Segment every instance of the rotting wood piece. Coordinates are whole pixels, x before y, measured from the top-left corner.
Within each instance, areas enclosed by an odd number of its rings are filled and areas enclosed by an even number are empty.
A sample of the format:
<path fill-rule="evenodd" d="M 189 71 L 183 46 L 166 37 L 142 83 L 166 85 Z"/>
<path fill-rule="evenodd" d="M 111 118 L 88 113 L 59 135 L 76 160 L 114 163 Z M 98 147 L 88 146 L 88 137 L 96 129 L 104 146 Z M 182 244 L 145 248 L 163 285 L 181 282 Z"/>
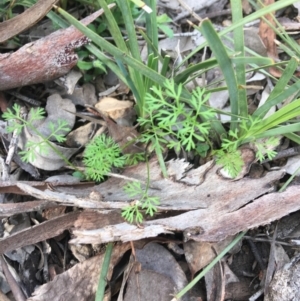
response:
<path fill-rule="evenodd" d="M 75 49 L 89 42 L 88 38 L 73 26 L 59 30 L 33 43 L 28 43 L 15 52 L 10 54 L 0 54 L 0 91 L 37 83 L 40 83 L 53 80 L 66 74 L 77 64 L 78 56 L 74 52 Z M 102 9 L 101 9 L 80 21 L 84 24 L 87 25 L 104 13 Z M 114 6 L 114 4 L 109 6 L 110 8 Z"/>

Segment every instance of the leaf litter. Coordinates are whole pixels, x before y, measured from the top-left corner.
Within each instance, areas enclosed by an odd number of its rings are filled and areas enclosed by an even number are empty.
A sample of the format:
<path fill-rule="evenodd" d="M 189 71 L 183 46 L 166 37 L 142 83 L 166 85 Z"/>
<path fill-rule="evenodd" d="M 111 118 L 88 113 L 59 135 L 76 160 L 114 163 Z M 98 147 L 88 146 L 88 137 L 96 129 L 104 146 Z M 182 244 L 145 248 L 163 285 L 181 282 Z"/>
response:
<path fill-rule="evenodd" d="M 68 179 L 65 172 L 58 172 L 65 162 L 49 153 L 30 162 L 36 168 L 57 172 L 54 179 L 39 182 L 16 180 L 0 181 L 0 191 L 8 196 L 6 202 L 0 205 L 0 215 L 5 223 L 4 235 L 0 242 L 0 253 L 19 263 L 24 271 L 26 264 L 25 257 L 33 256 L 33 251 L 42 253 L 42 240 L 56 241 L 41 262 L 53 281 L 43 284 L 42 277 L 37 277 L 36 285 L 25 292 L 26 300 L 93 300 L 96 290 L 103 257 L 102 243 L 117 242 L 114 248 L 107 279 L 114 282 L 113 273 L 124 255 L 133 245 L 127 242 L 134 242 L 133 252 L 126 264 L 128 276 L 123 278 L 122 289 L 124 300 L 133 300 L 138 293 L 141 300 L 168 300 L 188 283 L 187 278 L 192 278 L 212 260 L 239 232 L 252 229 L 253 237 L 262 232 L 260 227 L 266 225 L 272 229 L 272 223 L 284 217 L 288 220 L 297 214 L 299 189 L 297 185 L 293 185 L 281 193 L 277 193 L 279 184 L 286 172 L 285 167 L 268 171 L 260 178 L 251 178 L 251 166 L 254 160 L 244 161 L 245 169 L 238 179 L 232 180 L 223 176 L 219 166 L 212 160 L 195 168 L 185 160 L 175 159 L 167 161 L 169 178 L 163 178 L 157 158 L 125 169 L 120 176 L 124 178 L 112 177 L 100 184 L 82 183 Z M 97 97 L 94 88 L 86 94 L 78 82 L 79 77 L 65 80 L 65 91 L 55 87 L 47 101 L 55 99 L 45 119 L 36 128 L 48 130 L 47 123 L 61 114 L 64 119 L 68 116 L 69 127 L 73 129 L 78 111 L 75 105 L 95 105 Z M 223 300 L 236 298 L 239 284 L 242 278 L 230 263 L 239 254 L 246 252 L 247 244 L 238 246 L 228 254 L 227 258 L 206 275 L 207 300 Z M 140 224 L 127 224 L 121 217 L 120 210 L 129 202 L 135 202 L 124 193 L 122 186 L 129 180 L 138 182 L 147 187 L 147 163 L 150 171 L 149 195 L 159 197 L 160 201 L 156 215 Z M 133 140 L 139 134 L 132 126 L 132 112 L 127 116 L 133 102 L 107 98 L 102 100 L 95 107 L 106 115 L 102 116 L 113 139 L 122 146 L 130 135 Z M 286 269 L 291 273 L 288 278 L 297 277 L 297 256 L 290 262 L 286 251 L 273 243 L 273 252 L 278 268 L 270 292 L 266 292 L 266 300 L 282 300 L 290 297 L 279 298 L 277 294 L 285 275 L 279 274 Z M 205 41 L 196 35 L 174 37 L 172 46 L 167 39 L 160 41 L 160 49 L 167 51 L 176 49 L 174 59 L 179 58 Z M 176 19 L 184 18 L 189 7 L 195 12 L 210 6 L 216 1 L 185 1 L 185 6 L 181 2 L 173 1 L 168 3 L 167 10 L 180 11 Z M 79 151 L 78 146 L 84 146 L 89 139 L 76 138 L 69 133 L 70 145 L 77 145 L 72 149 L 56 145 L 68 159 Z M 43 211 L 43 222 L 30 227 L 31 223 L 26 212 L 39 214 Z M 63 270 L 59 270 L 59 265 L 50 261 L 49 271 L 45 268 L 49 255 L 53 253 L 58 257 L 64 257 L 61 263 Z M 223 109 L 227 102 L 228 94 L 224 93 L 223 100 L 210 98 L 211 106 Z M 175 251 L 161 246 L 170 240 L 175 240 L 178 246 L 184 248 L 176 255 Z M 25 137 L 21 137 L 21 147 L 29 140 L 35 139 L 30 131 L 24 131 Z M 189 300 L 190 296 L 205 296 L 195 288 L 188 294 L 180 300 Z M 10 203 L 9 195 L 17 195 L 27 202 Z M 23 86 L 19 81 L 15 83 L 4 83 L 1 89 Z M 272 43 L 268 48 L 272 56 L 277 56 L 276 49 Z M 88 116 L 96 125 L 102 117 L 94 115 Z M 89 123 L 85 135 L 92 135 L 94 130 Z M 255 292 L 249 286 L 245 300 Z M 32 84 L 40 81 L 37 76 L 26 83 Z M 107 290 L 107 300 L 112 300 L 114 294 Z M 71 254 L 81 263 L 70 263 Z M 141 150 L 134 145 L 127 153 Z M 22 216 L 27 222 L 24 229 L 20 220 Z M 165 1 L 159 1 L 160 6 L 166 6 Z M 6 282 L 0 269 L 0 279 Z M 71 238 L 64 233 L 70 229 Z M 235 291 L 228 288 L 235 283 Z M 258 79 L 260 86 L 265 78 Z M 267 34 L 268 42 L 274 43 Z M 10 290 L 1 288 L 5 294 Z M 279 76 L 275 69 L 273 76 Z M 139 243 L 145 241 L 143 248 Z M 66 244 L 70 244 L 71 253 Z M 123 127 L 125 121 L 127 129 Z M 107 108 L 103 107 L 105 101 Z"/>

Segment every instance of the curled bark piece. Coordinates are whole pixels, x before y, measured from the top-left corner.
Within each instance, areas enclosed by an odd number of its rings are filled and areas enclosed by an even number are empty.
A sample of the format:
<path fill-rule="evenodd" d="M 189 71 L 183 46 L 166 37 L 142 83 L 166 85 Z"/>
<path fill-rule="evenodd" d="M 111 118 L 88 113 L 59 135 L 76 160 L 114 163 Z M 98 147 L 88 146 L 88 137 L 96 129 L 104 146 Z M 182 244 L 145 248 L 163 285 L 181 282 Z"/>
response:
<path fill-rule="evenodd" d="M 0 91 L 22 86 L 49 81 L 53 80 L 66 74 L 76 65 L 78 59 L 77 54 L 74 53 L 74 49 L 88 43 L 90 40 L 74 27 L 72 26 L 68 28 L 59 30 L 50 35 L 35 42 L 26 44 L 17 51 L 11 54 L 6 54 L 0 55 Z M 91 15 L 83 19 L 82 23 L 86 25 L 90 23 L 102 14 L 104 10 L 100 9 Z M 114 6 L 114 4 L 109 6 L 110 8 Z"/>

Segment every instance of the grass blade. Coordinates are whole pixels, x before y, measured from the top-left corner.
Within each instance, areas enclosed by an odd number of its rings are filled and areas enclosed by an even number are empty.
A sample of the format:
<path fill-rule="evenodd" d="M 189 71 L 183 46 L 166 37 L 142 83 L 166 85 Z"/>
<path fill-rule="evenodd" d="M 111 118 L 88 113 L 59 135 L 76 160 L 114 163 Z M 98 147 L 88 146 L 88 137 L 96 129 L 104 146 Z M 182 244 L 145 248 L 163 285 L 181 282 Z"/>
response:
<path fill-rule="evenodd" d="M 283 107 L 267 118 L 261 121 L 258 126 L 254 127 L 254 129 L 249 131 L 246 136 L 257 136 L 272 128 L 273 128 L 280 124 L 291 120 L 296 117 L 300 115 L 300 99 L 298 99 L 290 103 Z"/>
<path fill-rule="evenodd" d="M 159 57 L 159 60 L 162 61 L 163 59 L 161 55 L 159 53 L 157 48 L 155 48 L 155 47 L 151 40 L 144 31 L 140 30 L 139 31 L 139 32 L 146 42 L 147 44 L 148 49 L 148 53 L 149 55 L 153 53 L 154 53 L 155 56 Z M 149 50 L 150 49 L 152 50 Z"/>
<path fill-rule="evenodd" d="M 298 144 L 299 146 L 300 144 L 300 136 L 294 133 L 288 133 L 284 135 L 286 136 L 284 137 L 286 137 L 291 140 Z M 297 133 L 299 129 L 299 128 L 298 126 Z"/>
<path fill-rule="evenodd" d="M 300 86 L 300 81 L 298 81 L 287 89 L 282 92 L 278 95 L 272 99 L 268 100 L 265 104 L 256 110 L 253 115 L 254 117 L 258 117 L 265 116 L 265 115 L 269 110 L 272 106 L 279 104 L 281 102 L 282 102 L 295 93 L 299 92 Z"/>
<path fill-rule="evenodd" d="M 102 267 L 99 279 L 98 286 L 96 294 L 95 301 L 102 301 L 104 300 L 104 296 L 106 284 L 107 280 L 106 279 L 109 268 L 109 265 L 112 252 L 113 248 L 113 243 L 111 242 L 107 244 L 106 249 L 105 255 L 103 261 Z"/>
<path fill-rule="evenodd" d="M 260 9 L 257 11 L 251 14 L 236 22 L 230 26 L 219 32 L 219 37 L 223 36 L 232 31 L 236 28 L 240 26 L 243 26 L 248 23 L 260 18 L 265 15 L 274 11 L 279 10 L 292 4 L 296 1 L 294 0 L 281 0 L 272 4 Z M 182 65 L 202 49 L 206 46 L 208 46 L 208 42 L 204 42 L 195 49 L 186 57 L 185 58 L 177 68 L 178 68 Z M 201 29 L 195 26 L 194 27 L 200 30 Z"/>
<path fill-rule="evenodd" d="M 107 23 L 108 23 L 108 28 L 111 35 L 118 48 L 126 53 L 128 53 L 128 50 L 125 42 L 121 32 L 117 23 L 114 17 L 105 0 L 98 0 L 98 2 L 100 6 L 104 11 Z"/>
<path fill-rule="evenodd" d="M 222 257 L 226 255 L 226 253 L 230 251 L 242 238 L 246 233 L 247 232 L 241 232 L 221 253 L 207 266 L 202 270 L 202 272 L 197 275 L 184 289 L 177 294 L 176 295 L 171 301 L 175 301 L 180 299 L 183 295 L 193 287 L 206 273 L 213 268 L 214 265 L 218 263 L 222 258 Z"/>
<path fill-rule="evenodd" d="M 147 35 L 150 39 L 154 48 L 157 49 L 158 49 L 158 29 L 157 20 L 156 1 L 154 0 L 145 0 L 146 4 L 152 9 L 152 12 L 148 14 L 146 14 L 146 31 Z M 148 47 L 148 55 L 149 55 L 153 52 L 149 44 Z"/>
<path fill-rule="evenodd" d="M 128 87 L 129 85 L 126 78 L 125 78 L 117 65 L 108 57 L 102 52 L 100 51 L 98 47 L 97 47 L 93 44 L 88 44 L 90 45 L 85 45 L 86 49 L 87 49 L 93 54 L 100 60 L 117 75 L 117 77 L 121 79 Z"/>
<path fill-rule="evenodd" d="M 262 57 L 232 57 L 231 59 L 233 63 L 238 64 L 255 64 L 262 67 L 259 67 L 259 69 L 262 68 L 266 68 L 274 65 L 274 61 L 270 58 Z M 247 73 L 248 69 L 247 72 L 245 69 L 245 73 Z M 261 66 L 264 65 L 266 66 Z"/>
<path fill-rule="evenodd" d="M 182 83 L 186 81 L 190 75 L 194 73 L 199 71 L 203 71 L 203 72 L 208 69 L 216 67 L 217 65 L 218 64 L 216 59 L 214 58 L 210 58 L 212 59 L 205 60 L 204 62 L 196 63 L 198 64 L 193 64 L 184 69 L 183 71 L 179 73 L 174 77 L 174 81 L 177 83 Z"/>
<path fill-rule="evenodd" d="M 141 62 L 131 57 L 123 52 L 113 45 L 111 44 L 81 23 L 65 11 L 60 8 L 57 8 L 58 12 L 69 22 L 82 32 L 89 38 L 97 45 L 115 57 L 120 59 L 123 63 L 128 65 L 138 71 L 145 76 L 148 77 L 158 84 L 160 84 L 165 81 L 166 78 L 155 71 L 151 69 L 146 66 Z"/>
<path fill-rule="evenodd" d="M 204 20 L 201 24 L 200 28 L 202 33 L 206 39 L 218 62 L 224 76 L 228 89 L 230 99 L 231 111 L 232 114 L 237 116 L 239 113 L 239 94 L 237 80 L 236 76 L 231 59 L 230 59 L 224 46 L 218 35 L 209 20 Z M 237 126 L 237 118 L 234 116 L 232 116 L 231 121 L 231 129 L 234 130 Z"/>
<path fill-rule="evenodd" d="M 161 71 L 160 70 L 161 75 L 166 76 L 169 69 L 169 64 L 171 57 L 168 55 L 167 55 L 163 58 L 163 62 L 162 66 Z"/>
<path fill-rule="evenodd" d="M 300 127 L 300 123 L 295 123 L 293 124 L 283 125 L 279 127 L 273 128 L 275 129 L 268 130 L 261 134 L 257 136 L 258 140 L 260 138 L 273 137 L 283 135 L 290 139 L 291 140 L 300 144 L 300 138 L 298 135 L 294 134 L 294 132 L 298 132 Z"/>
<path fill-rule="evenodd" d="M 132 57 L 141 62 L 142 61 L 141 59 L 139 46 L 138 42 L 134 25 L 134 21 L 132 17 L 131 9 L 130 8 L 129 1 L 119 0 L 117 0 L 118 6 L 120 7 L 124 21 L 128 37 L 130 50 Z"/>
<path fill-rule="evenodd" d="M 244 40 L 244 33 L 243 26 L 238 26 L 233 30 L 234 46 L 234 50 L 238 53 L 238 57 L 245 57 Z M 238 91 L 238 104 L 237 102 L 238 110 L 238 114 L 243 117 L 246 117 L 248 114 L 248 107 L 246 91 L 247 90 L 239 88 Z M 230 0 L 231 4 L 232 16 L 233 24 L 238 22 L 243 19 L 242 2 L 240 1 Z M 245 63 L 241 62 L 236 62 L 235 67 L 236 73 L 237 83 L 239 87 L 246 85 L 246 78 Z M 232 101 L 230 101 L 231 107 L 232 105 Z"/>
<path fill-rule="evenodd" d="M 276 85 L 270 94 L 266 103 L 256 110 L 253 115 L 254 116 L 262 118 L 264 117 L 271 107 L 283 101 L 298 91 L 300 87 L 299 82 L 299 81 L 287 89 L 286 88 L 297 67 L 299 63 L 298 59 L 294 57 L 293 56 L 290 60 L 281 77 L 278 81 Z"/>
<path fill-rule="evenodd" d="M 141 99 L 143 96 L 140 95 L 139 91 L 136 87 L 132 79 L 126 69 L 123 63 L 120 59 L 116 59 L 117 64 L 119 68 L 119 69 L 125 78 L 128 86 L 132 92 L 138 104 L 138 106 L 143 106 L 143 102 L 144 103 Z M 142 107 L 141 107 L 137 108 L 140 110 L 142 109 Z M 139 113 L 140 114 L 142 114 L 141 111 Z"/>

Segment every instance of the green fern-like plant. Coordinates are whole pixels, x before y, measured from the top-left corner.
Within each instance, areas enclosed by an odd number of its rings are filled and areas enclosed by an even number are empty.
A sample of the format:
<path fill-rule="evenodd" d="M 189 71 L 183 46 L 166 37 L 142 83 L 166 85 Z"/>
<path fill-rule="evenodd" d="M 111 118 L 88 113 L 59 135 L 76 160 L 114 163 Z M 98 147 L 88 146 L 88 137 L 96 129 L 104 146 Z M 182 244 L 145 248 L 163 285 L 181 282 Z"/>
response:
<path fill-rule="evenodd" d="M 14 132 L 19 135 L 26 126 L 39 137 L 41 141 L 28 141 L 25 146 L 24 150 L 20 151 L 21 159 L 26 162 L 33 161 L 35 157 L 35 150 L 46 155 L 50 148 L 59 154 L 59 151 L 49 142 L 55 140 L 61 143 L 66 140 L 64 133 L 68 133 L 69 129 L 65 121 L 59 120 L 55 123 L 49 123 L 50 134 L 45 138 L 35 127 L 34 122 L 44 118 L 45 111 L 41 108 L 31 108 L 28 119 L 18 104 L 14 104 L 13 108 L 6 111 L 2 116 L 9 123 L 6 129 L 9 132 Z M 127 154 L 123 155 L 119 146 L 112 138 L 102 134 L 91 141 L 86 147 L 83 157 L 83 162 L 86 166 L 85 171 L 85 178 L 97 181 L 103 180 L 106 175 L 110 173 L 113 167 L 120 168 L 127 164 L 132 164 L 145 159 L 144 154 Z M 134 204 L 124 208 L 122 216 L 130 223 L 135 221 L 139 223 L 143 222 L 143 216 L 142 211 L 151 216 L 157 211 L 156 206 L 159 202 L 157 197 L 150 197 L 147 193 L 147 189 L 143 190 L 140 183 L 135 182 L 127 184 L 124 190 L 131 197 L 135 196 L 140 199 Z M 65 158 L 66 163 L 74 167 L 71 162 Z M 62 158 L 64 154 L 60 154 Z"/>
<path fill-rule="evenodd" d="M 211 126 L 210 122 L 203 120 L 214 119 L 215 113 L 213 109 L 201 110 L 209 98 L 209 94 L 205 94 L 205 90 L 198 87 L 192 92 L 192 96 L 187 104 L 183 100 L 182 92 L 183 88 L 181 84 L 177 87 L 173 80 L 166 80 L 163 86 L 156 86 L 152 87 L 152 93 L 146 93 L 145 117 L 140 117 L 138 121 L 144 130 L 141 137 L 141 141 L 147 144 L 151 142 L 157 151 L 157 147 L 162 151 L 165 146 L 178 152 L 182 148 L 187 151 L 195 150 L 197 147 L 197 143 L 204 142 L 208 143 L 208 136 Z"/>
<path fill-rule="evenodd" d="M 223 167 L 226 172 L 232 177 L 236 177 L 238 175 L 242 168 L 244 164 L 243 160 L 242 160 L 240 151 L 237 149 L 232 148 L 227 150 L 221 149 L 214 152 L 217 164 Z"/>
<path fill-rule="evenodd" d="M 258 138 L 257 131 L 261 125 L 262 121 L 259 117 L 254 118 L 249 115 L 241 120 L 239 126 L 229 130 L 227 137 L 223 137 L 220 149 L 213 149 L 210 135 L 211 127 L 211 122 L 216 119 L 216 112 L 206 104 L 210 96 L 205 90 L 198 87 L 191 93 L 192 97 L 187 101 L 182 94 L 183 87 L 180 85 L 176 86 L 173 80 L 166 80 L 163 86 L 154 86 L 151 93 L 147 93 L 146 98 L 146 108 L 145 106 L 146 117 L 140 117 L 138 121 L 144 130 L 140 139 L 143 143 L 151 143 L 156 151 L 163 152 L 164 146 L 179 152 L 182 148 L 186 151 L 194 151 L 201 155 L 210 149 L 211 153 L 215 156 L 217 164 L 221 165 L 228 173 L 232 177 L 236 177 L 242 169 L 243 163 L 239 149 L 240 146 L 246 143 L 251 143 L 256 151 L 256 158 L 261 161 L 267 156 L 271 160 L 277 153 L 272 149 L 278 144 L 279 138 L 275 137 L 270 137 L 263 140 Z"/>
<path fill-rule="evenodd" d="M 88 179 L 99 181 L 103 180 L 106 175 L 110 172 L 113 167 L 121 168 L 125 165 L 126 159 L 125 157 L 121 155 L 121 150 L 118 144 L 116 144 L 112 138 L 103 134 L 93 139 L 86 147 L 83 157 L 83 162 L 86 167 L 85 173 Z"/>
<path fill-rule="evenodd" d="M 140 153 L 136 158 L 131 156 L 121 154 L 121 150 L 118 144 L 115 143 L 113 139 L 102 134 L 91 141 L 86 147 L 83 158 L 83 163 L 86 165 L 85 174 L 88 179 L 99 181 L 103 180 L 106 175 L 108 175 L 113 167 L 121 168 L 130 160 L 142 159 Z M 131 223 L 135 222 L 141 224 L 144 218 L 143 211 L 147 215 L 153 216 L 157 209 L 157 205 L 160 203 L 158 197 L 150 196 L 148 194 L 148 188 L 142 188 L 141 182 L 131 182 L 124 186 L 125 193 L 131 198 L 135 198 L 133 202 L 122 210 L 122 215 L 127 222 Z M 148 182 L 149 180 L 149 171 L 148 173 Z"/>
<path fill-rule="evenodd" d="M 20 134 L 24 127 L 32 125 L 33 122 L 44 118 L 45 113 L 44 109 L 39 107 L 37 108 L 31 108 L 29 116 L 30 116 L 28 120 L 24 117 L 25 113 L 23 112 L 22 111 L 21 106 L 15 103 L 12 108 L 12 109 L 8 108 L 6 112 L 4 112 L 2 116 L 4 120 L 8 121 L 10 124 L 6 127 L 6 131 L 9 133 L 16 131 L 17 134 Z"/>
<path fill-rule="evenodd" d="M 246 143 L 251 143 L 253 147 L 256 151 L 256 160 L 263 161 L 267 155 L 270 160 L 275 157 L 277 153 L 273 150 L 279 143 L 280 137 L 270 137 L 262 139 L 257 138 L 256 135 L 250 134 L 255 132 L 256 128 L 259 128 L 262 121 L 260 118 L 254 118 L 250 116 L 248 118 L 241 121 L 240 127 L 235 129 L 228 132 L 228 137 L 222 140 L 221 150 L 214 150 L 213 153 L 216 158 L 216 163 L 224 167 L 224 168 L 228 173 L 233 178 L 237 176 L 241 170 L 243 165 L 243 162 L 240 155 L 239 147 Z"/>
<path fill-rule="evenodd" d="M 31 108 L 27 119 L 22 109 L 18 104 L 14 104 L 12 108 L 3 113 L 2 117 L 9 123 L 5 130 L 9 133 L 14 132 L 17 134 L 20 134 L 22 130 L 26 127 L 30 129 L 35 134 L 40 137 L 39 141 L 28 141 L 25 146 L 23 151 L 20 151 L 21 159 L 25 162 L 29 162 L 34 161 L 35 157 L 35 151 L 36 151 L 42 154 L 47 155 L 50 149 L 57 153 L 68 163 L 72 165 L 63 155 L 59 153 L 56 148 L 49 142 L 55 140 L 60 143 L 64 142 L 66 140 L 65 136 L 70 130 L 66 121 L 58 119 L 56 123 L 50 122 L 49 124 L 50 134 L 46 137 L 38 131 L 34 125 L 34 121 L 40 120 L 44 118 L 45 112 L 43 108 Z"/>
<path fill-rule="evenodd" d="M 145 214 L 152 216 L 157 212 L 157 207 L 160 202 L 158 197 L 153 196 L 149 196 L 148 189 L 143 188 L 140 182 L 130 182 L 124 187 L 124 191 L 126 192 L 129 197 L 134 198 L 134 201 L 129 205 L 122 209 L 122 215 L 128 222 L 132 223 L 134 222 L 140 224 L 143 220 L 143 216 L 142 211 L 145 211 Z"/>
<path fill-rule="evenodd" d="M 280 138 L 278 137 L 271 137 L 263 140 L 262 139 L 255 141 L 254 145 L 257 150 L 256 154 L 256 158 L 260 161 L 264 161 L 266 155 L 270 161 L 271 160 L 275 157 L 277 153 L 273 148 L 279 145 Z"/>

